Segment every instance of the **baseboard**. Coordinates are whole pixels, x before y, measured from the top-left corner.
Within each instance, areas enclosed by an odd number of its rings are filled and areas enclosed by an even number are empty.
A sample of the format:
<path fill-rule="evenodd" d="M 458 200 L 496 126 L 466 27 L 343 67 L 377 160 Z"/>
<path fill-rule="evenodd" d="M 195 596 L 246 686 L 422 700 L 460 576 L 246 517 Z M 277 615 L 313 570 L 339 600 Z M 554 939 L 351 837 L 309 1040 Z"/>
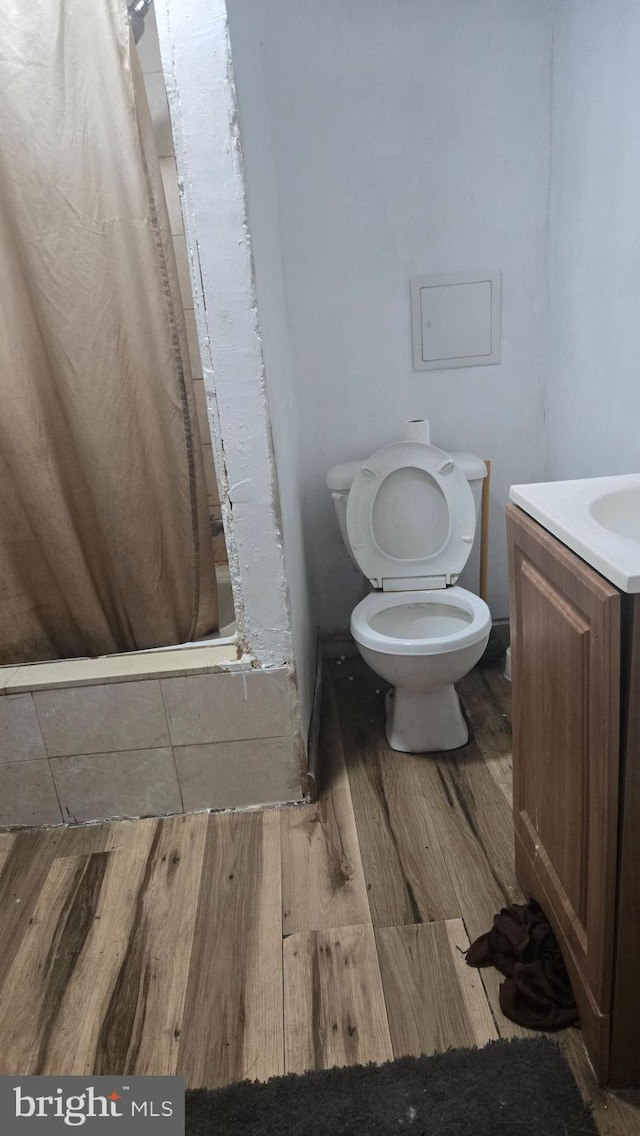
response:
<path fill-rule="evenodd" d="M 312 802 L 317 801 L 318 789 L 318 783 L 320 736 L 323 694 L 323 672 L 324 656 L 322 642 L 318 639 L 316 651 L 314 691 L 308 737 L 307 755 L 308 761 L 308 769 L 304 791 L 305 795 Z"/>

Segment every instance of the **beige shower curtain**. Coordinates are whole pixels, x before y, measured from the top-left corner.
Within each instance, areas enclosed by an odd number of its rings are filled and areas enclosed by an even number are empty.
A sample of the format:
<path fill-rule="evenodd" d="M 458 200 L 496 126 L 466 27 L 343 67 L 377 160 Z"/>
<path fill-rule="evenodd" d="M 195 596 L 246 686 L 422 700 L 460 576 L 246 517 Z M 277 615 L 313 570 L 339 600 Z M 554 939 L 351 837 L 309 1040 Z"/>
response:
<path fill-rule="evenodd" d="M 134 75 L 137 65 L 123 0 L 2 0 L 0 14 L 0 664 L 98 654 L 183 642 L 206 635 L 217 627 L 217 597 L 205 482 L 172 245 L 144 90 Z"/>

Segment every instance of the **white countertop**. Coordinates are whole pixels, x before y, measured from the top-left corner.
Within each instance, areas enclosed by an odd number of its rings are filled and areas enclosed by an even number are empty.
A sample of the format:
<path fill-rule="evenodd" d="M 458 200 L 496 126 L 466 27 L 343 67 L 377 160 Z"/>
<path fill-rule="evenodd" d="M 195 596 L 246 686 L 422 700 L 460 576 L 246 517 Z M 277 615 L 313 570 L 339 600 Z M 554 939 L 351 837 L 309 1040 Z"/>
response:
<path fill-rule="evenodd" d="M 640 593 L 640 473 L 606 477 L 511 486 L 509 498 L 622 591 L 628 593 Z"/>

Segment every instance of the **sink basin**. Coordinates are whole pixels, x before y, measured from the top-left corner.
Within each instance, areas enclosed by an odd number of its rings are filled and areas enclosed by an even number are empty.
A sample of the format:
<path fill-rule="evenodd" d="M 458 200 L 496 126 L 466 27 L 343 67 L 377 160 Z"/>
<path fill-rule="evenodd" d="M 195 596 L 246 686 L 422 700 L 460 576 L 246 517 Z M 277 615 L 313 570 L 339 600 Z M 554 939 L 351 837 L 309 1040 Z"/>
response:
<path fill-rule="evenodd" d="M 511 486 L 510 499 L 621 590 L 628 593 L 640 593 L 640 474 Z"/>
<path fill-rule="evenodd" d="M 591 513 L 595 521 L 606 529 L 613 533 L 633 541 L 640 543 L 640 485 L 614 490 L 596 498 L 591 507 Z"/>

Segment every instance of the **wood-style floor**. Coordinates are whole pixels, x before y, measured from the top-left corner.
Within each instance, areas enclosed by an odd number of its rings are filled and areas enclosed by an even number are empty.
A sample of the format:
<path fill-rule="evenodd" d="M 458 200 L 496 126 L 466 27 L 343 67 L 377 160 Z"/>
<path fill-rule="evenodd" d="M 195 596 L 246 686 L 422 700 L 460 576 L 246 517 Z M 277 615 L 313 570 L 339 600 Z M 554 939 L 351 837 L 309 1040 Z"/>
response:
<path fill-rule="evenodd" d="M 0 836 L 0 1073 L 183 1073 L 189 1086 L 214 1086 L 245 1077 L 263 1079 L 280 1073 L 486 1043 L 490 1038 L 525 1034 L 499 1013 L 497 973 L 467 968 L 462 953 L 470 941 L 490 927 L 494 913 L 519 895 L 513 869 L 509 689 L 497 668 L 477 668 L 460 687 L 473 738 L 465 748 L 443 756 L 402 755 L 389 751 L 383 735 L 383 686 L 358 659 L 348 658 L 329 664 L 321 743 L 324 783 L 318 804 L 303 808 L 191 816 Z M 594 1102 L 600 1131 L 607 1136 L 640 1136 L 640 1111 L 630 1098 L 597 1089 L 576 1030 L 561 1037 L 584 1094 Z"/>

